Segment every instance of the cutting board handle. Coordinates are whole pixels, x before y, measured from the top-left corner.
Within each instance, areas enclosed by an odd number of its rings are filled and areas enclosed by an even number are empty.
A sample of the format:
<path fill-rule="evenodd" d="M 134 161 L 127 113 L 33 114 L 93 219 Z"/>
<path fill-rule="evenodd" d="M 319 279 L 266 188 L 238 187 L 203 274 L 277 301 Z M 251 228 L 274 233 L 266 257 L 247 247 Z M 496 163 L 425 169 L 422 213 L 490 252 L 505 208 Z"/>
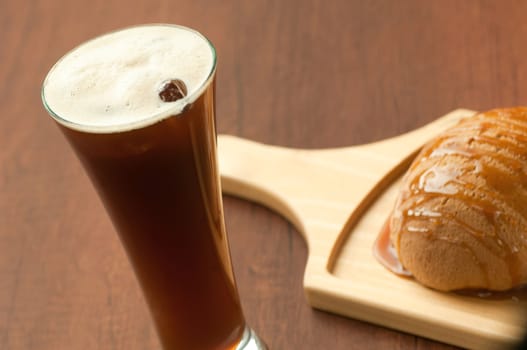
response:
<path fill-rule="evenodd" d="M 218 139 L 219 162 L 223 191 L 228 194 L 247 199 L 266 206 L 282 215 L 294 225 L 296 229 L 303 233 L 304 229 L 302 222 L 284 194 L 281 190 L 284 184 L 280 179 L 287 175 L 284 171 L 289 159 L 295 159 L 295 150 L 274 146 L 267 145 L 228 135 L 220 135 Z"/>

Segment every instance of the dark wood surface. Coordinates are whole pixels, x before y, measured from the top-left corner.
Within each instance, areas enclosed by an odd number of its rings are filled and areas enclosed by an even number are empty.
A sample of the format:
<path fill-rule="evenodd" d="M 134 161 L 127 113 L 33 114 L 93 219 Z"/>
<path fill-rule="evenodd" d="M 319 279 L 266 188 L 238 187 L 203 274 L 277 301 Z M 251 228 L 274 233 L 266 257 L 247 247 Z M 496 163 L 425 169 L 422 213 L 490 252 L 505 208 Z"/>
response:
<path fill-rule="evenodd" d="M 103 208 L 76 158 L 40 104 L 40 85 L 49 68 L 65 52 L 85 40 L 109 30 L 140 23 L 159 22 L 179 23 L 198 29 L 213 41 L 218 51 L 217 112 L 219 132 L 284 146 L 311 148 L 345 146 L 377 140 L 416 128 L 457 107 L 480 110 L 526 103 L 527 85 L 527 1 L 435 1 L 213 0 L 150 1 L 100 0 L 81 1 L 51 0 L 0 0 L 0 349 L 159 349 L 159 344 L 136 280 Z M 247 319 L 273 349 L 450 349 L 447 345 L 309 308 L 303 295 L 302 279 L 307 253 L 305 244 L 290 223 L 263 207 L 226 196 L 225 208 L 234 266 Z"/>

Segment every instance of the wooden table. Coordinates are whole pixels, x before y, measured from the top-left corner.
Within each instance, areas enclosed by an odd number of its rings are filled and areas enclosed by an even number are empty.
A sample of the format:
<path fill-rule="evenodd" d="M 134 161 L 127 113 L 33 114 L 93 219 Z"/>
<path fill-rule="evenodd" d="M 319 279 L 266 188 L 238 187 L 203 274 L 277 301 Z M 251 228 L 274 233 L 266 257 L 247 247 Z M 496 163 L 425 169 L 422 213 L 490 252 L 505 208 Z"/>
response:
<path fill-rule="evenodd" d="M 42 108 L 39 94 L 42 80 L 53 63 L 70 48 L 100 33 L 132 24 L 155 22 L 177 23 L 197 28 L 215 43 L 219 56 L 217 116 L 219 132 L 289 147 L 315 148 L 347 146 L 381 139 L 414 129 L 459 106 L 479 110 L 525 103 L 527 92 L 527 1 L 325 1 L 321 0 L 297 1 L 113 0 L 69 1 L 61 0 L 0 0 L 0 349 L 160 349 L 151 320 L 122 248 L 99 201 L 74 154 Z M 234 266 L 247 319 L 273 349 L 447 349 L 451 346 L 311 309 L 303 296 L 302 277 L 307 254 L 306 246 L 292 225 L 266 208 L 226 196 L 225 208 Z"/>

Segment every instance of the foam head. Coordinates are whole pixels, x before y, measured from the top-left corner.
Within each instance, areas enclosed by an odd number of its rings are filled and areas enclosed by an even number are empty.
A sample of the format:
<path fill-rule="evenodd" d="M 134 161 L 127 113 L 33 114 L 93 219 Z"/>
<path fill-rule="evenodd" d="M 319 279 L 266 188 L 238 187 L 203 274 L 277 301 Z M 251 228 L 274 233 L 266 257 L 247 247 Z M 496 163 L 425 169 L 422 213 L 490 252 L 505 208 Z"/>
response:
<path fill-rule="evenodd" d="M 171 25 L 159 25 L 155 24 L 128 28 L 100 36 L 77 47 L 60 59 L 50 71 L 43 84 L 42 97 L 46 107 L 58 122 L 71 128 L 83 131 L 96 132 L 113 132 L 133 129 L 154 123 L 171 115 L 179 114 L 187 104 L 192 103 L 205 88 L 215 72 L 216 55 L 212 44 L 200 34 L 188 28 Z M 159 94 L 164 84 L 174 78 L 185 82 L 186 96 L 173 102 L 164 102 Z"/>

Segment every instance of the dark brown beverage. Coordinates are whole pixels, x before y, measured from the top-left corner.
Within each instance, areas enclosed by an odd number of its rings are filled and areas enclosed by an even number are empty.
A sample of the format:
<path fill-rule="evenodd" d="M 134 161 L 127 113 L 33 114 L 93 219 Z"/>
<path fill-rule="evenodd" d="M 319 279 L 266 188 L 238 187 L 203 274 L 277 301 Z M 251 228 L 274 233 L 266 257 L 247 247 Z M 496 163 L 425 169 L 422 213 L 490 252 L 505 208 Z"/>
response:
<path fill-rule="evenodd" d="M 60 126 L 89 174 L 109 213 L 131 260 L 153 314 L 163 344 L 166 349 L 231 349 L 241 338 L 245 325 L 230 265 L 226 234 L 224 228 L 216 162 L 215 134 L 214 129 L 214 91 L 212 82 L 200 98 L 182 113 L 141 129 L 115 133 L 87 133 Z"/>
<path fill-rule="evenodd" d="M 267 348 L 245 323 L 232 271 L 222 209 L 220 180 L 217 167 L 214 99 L 216 59 L 214 47 L 206 38 L 192 29 L 173 25 L 154 24 L 128 28 L 103 35 L 79 46 L 63 57 L 50 71 L 43 85 L 42 96 L 45 107 L 55 120 L 82 162 L 111 218 L 133 266 L 147 301 L 164 349 L 169 350 L 263 350 Z"/>
<path fill-rule="evenodd" d="M 77 153 L 99 193 L 121 238 L 143 288 L 165 349 L 229 349 L 235 345 L 242 335 L 245 325 L 231 269 L 223 220 L 216 162 L 215 133 L 206 130 L 214 130 L 214 108 L 213 101 L 214 85 L 210 84 L 201 97 L 182 113 L 141 129 L 115 133 L 88 133 L 60 127 Z"/>

